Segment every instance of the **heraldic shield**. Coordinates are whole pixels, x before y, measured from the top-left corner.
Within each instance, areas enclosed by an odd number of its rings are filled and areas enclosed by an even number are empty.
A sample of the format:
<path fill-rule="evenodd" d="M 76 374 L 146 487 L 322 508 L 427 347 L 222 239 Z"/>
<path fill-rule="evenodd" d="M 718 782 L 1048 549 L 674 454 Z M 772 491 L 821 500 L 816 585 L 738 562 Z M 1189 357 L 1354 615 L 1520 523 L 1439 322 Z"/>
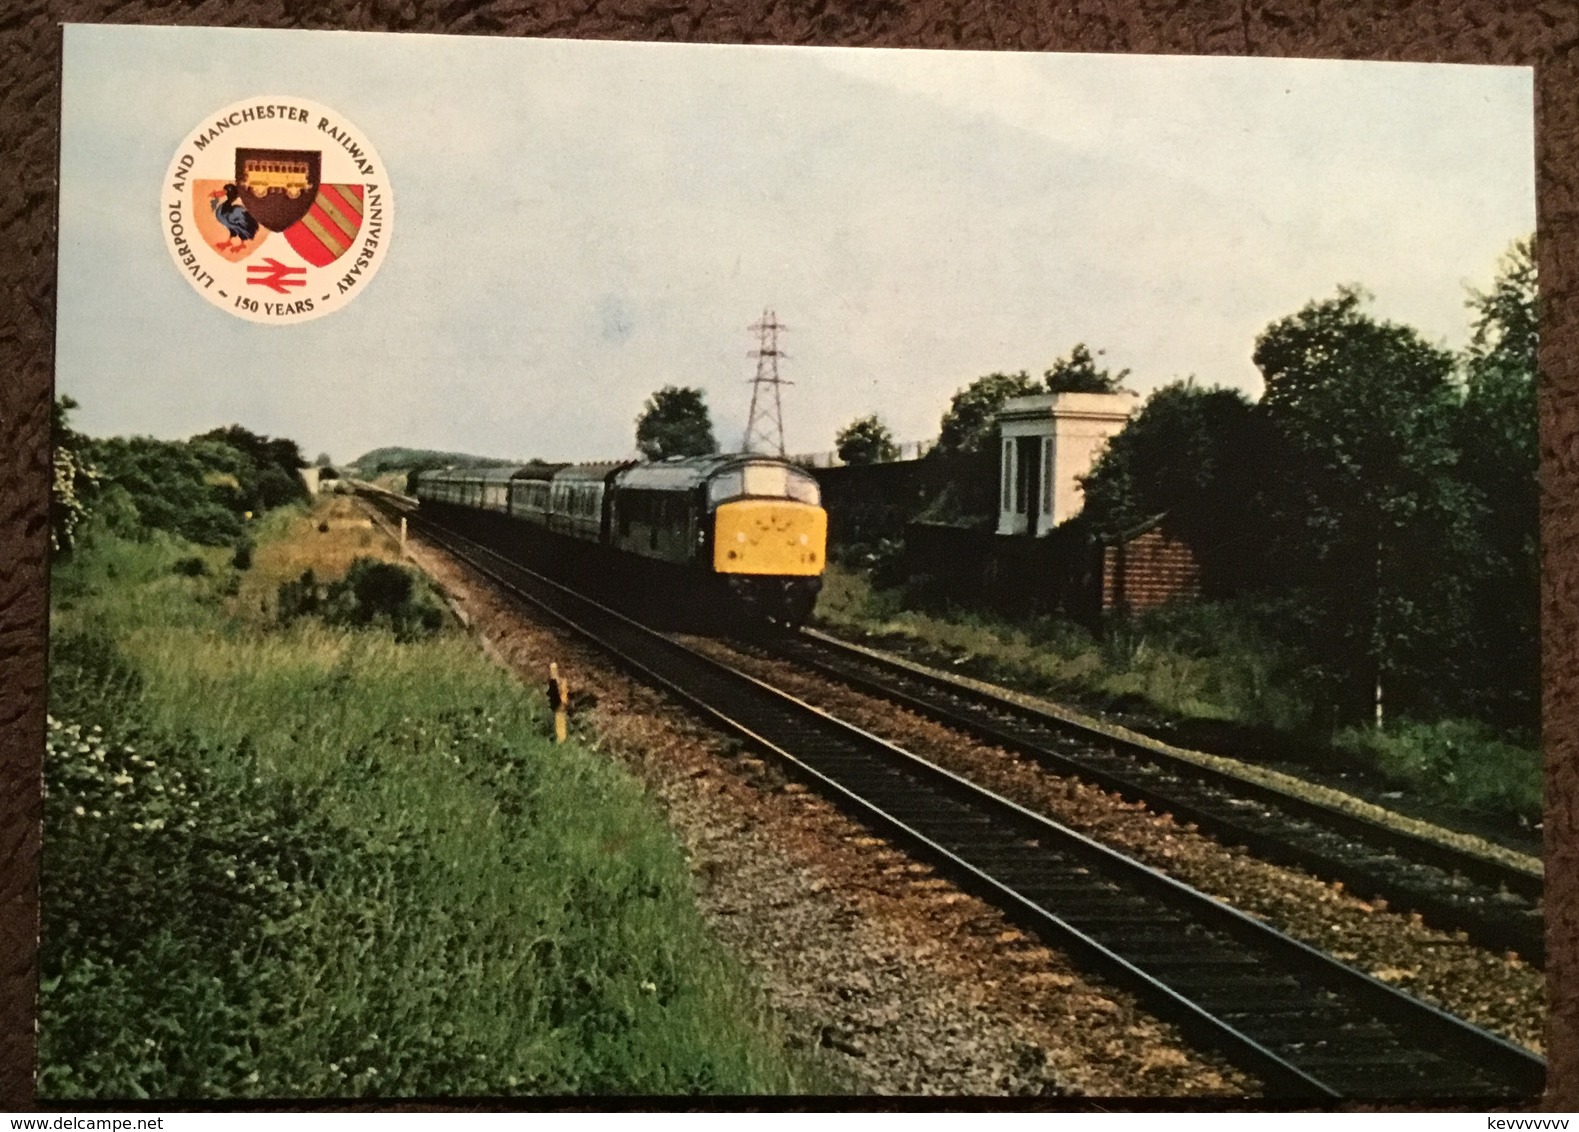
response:
<path fill-rule="evenodd" d="M 272 231 L 282 232 L 304 217 L 312 206 L 320 185 L 321 151 L 239 148 L 235 152 L 235 181 L 246 209 L 262 226 Z"/>
<path fill-rule="evenodd" d="M 307 213 L 299 222 L 286 230 L 284 235 L 292 247 L 309 263 L 318 267 L 327 266 L 350 249 L 361 227 L 363 215 L 365 187 L 359 184 L 324 184 L 320 188 Z"/>

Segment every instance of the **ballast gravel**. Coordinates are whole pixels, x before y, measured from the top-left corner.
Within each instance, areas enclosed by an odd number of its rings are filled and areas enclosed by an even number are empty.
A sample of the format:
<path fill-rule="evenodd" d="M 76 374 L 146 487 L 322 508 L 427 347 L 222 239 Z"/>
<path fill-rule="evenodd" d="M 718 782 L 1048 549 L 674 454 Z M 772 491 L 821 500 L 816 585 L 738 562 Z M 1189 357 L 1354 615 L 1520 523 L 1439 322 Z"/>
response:
<path fill-rule="evenodd" d="M 727 738 L 702 726 L 663 696 L 629 679 L 598 653 L 544 615 L 524 610 L 476 573 L 413 537 L 406 555 L 435 579 L 491 654 L 518 673 L 534 695 L 554 660 L 576 688 L 596 699 L 571 721 L 575 737 L 628 765 L 663 807 L 691 862 L 701 908 L 718 936 L 754 976 L 785 1039 L 809 1067 L 807 1088 L 876 1095 L 1100 1097 L 1194 1097 L 1254 1095 L 1259 1084 L 1214 1055 L 1190 1049 L 1173 1028 L 1010 924 L 993 908 L 956 888 Z"/>
<path fill-rule="evenodd" d="M 1546 1011 L 1543 974 L 1514 955 L 1493 954 L 1469 943 L 1465 937 L 1428 928 L 1417 917 L 1389 912 L 1382 901 L 1363 901 L 1307 873 L 1261 861 L 1244 849 L 1227 847 L 1186 825 L 1079 781 L 1051 774 L 1029 758 L 976 740 L 885 701 L 858 693 L 793 665 L 745 653 L 716 641 L 688 637 L 686 642 L 1019 803 L 1128 854 L 1416 996 L 1540 1053 Z"/>

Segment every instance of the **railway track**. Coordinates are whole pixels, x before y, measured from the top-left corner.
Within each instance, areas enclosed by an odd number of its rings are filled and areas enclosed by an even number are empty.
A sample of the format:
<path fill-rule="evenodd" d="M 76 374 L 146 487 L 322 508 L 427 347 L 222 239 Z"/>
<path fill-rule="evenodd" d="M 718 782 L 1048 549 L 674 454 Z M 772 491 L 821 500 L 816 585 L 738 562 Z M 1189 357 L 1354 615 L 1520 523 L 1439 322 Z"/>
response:
<path fill-rule="evenodd" d="M 1526 1050 L 1409 997 L 1217 901 L 769 686 L 689 649 L 482 547 L 414 519 L 412 524 L 509 591 L 590 638 L 624 666 L 760 749 L 860 819 L 919 853 L 1058 947 L 1131 991 L 1197 1041 L 1215 1048 L 1261 1079 L 1271 1094 L 1319 1098 L 1511 1100 L 1537 1096 L 1544 1085 L 1544 1062 Z"/>
<path fill-rule="evenodd" d="M 1047 708 L 810 631 L 770 643 L 736 642 L 736 647 L 790 662 L 1001 747 L 1026 755 L 1055 774 L 1072 776 L 1191 824 L 1225 843 L 1241 845 L 1262 859 L 1338 881 L 1361 899 L 1384 899 L 1391 910 L 1415 912 L 1435 928 L 1463 931 L 1476 944 L 1497 951 L 1511 951 L 1536 966 L 1544 965 L 1541 875 L 1276 788 L 1147 744 L 1118 738 L 1057 714 Z"/>

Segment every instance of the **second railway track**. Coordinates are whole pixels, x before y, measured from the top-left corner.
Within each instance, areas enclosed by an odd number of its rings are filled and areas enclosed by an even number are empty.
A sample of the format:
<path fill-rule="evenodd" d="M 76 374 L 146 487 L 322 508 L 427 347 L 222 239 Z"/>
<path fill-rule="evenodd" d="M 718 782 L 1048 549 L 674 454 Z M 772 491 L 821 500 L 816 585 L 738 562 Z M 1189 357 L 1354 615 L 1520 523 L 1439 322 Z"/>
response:
<path fill-rule="evenodd" d="M 1385 899 L 1391 909 L 1418 913 L 1434 927 L 1462 931 L 1476 944 L 1496 951 L 1513 951 L 1537 967 L 1544 963 L 1541 875 L 1191 760 L 1156 746 L 1121 739 L 1058 716 L 1034 703 L 961 682 L 810 631 L 768 645 L 747 646 L 766 655 L 782 658 L 995 745 L 1024 754 L 1056 774 L 1073 776 L 1191 824 L 1221 841 L 1242 845 L 1260 858 L 1339 882 L 1362 899 Z"/>
<path fill-rule="evenodd" d="M 762 749 L 862 819 L 945 868 L 961 883 L 1145 1000 L 1153 1011 L 1260 1077 L 1272 1093 L 1313 1097 L 1517 1099 L 1538 1095 L 1544 1081 L 1544 1062 L 1523 1048 L 1434 1009 L 1186 886 L 753 679 L 719 664 L 487 550 L 436 529 L 434 537 L 511 591 L 545 609 L 607 649 L 616 660 Z"/>

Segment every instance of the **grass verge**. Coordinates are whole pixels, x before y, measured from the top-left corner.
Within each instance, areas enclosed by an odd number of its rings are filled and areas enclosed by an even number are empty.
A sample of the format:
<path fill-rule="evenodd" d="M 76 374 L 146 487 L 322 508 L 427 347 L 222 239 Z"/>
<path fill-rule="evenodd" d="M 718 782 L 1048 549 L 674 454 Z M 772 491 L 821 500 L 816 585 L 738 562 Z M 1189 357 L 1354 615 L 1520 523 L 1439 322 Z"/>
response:
<path fill-rule="evenodd" d="M 1059 617 L 1039 617 L 1012 624 L 991 615 L 959 611 L 932 613 L 908 607 L 899 591 L 875 588 L 864 571 L 831 566 L 817 608 L 817 622 L 835 634 L 882 643 L 937 666 L 956 669 L 1027 692 L 1063 699 L 1091 710 L 1135 712 L 1168 724 L 1226 724 L 1309 749 L 1329 748 L 1336 759 L 1362 765 L 1421 800 L 1484 814 L 1529 828 L 1541 822 L 1541 763 L 1539 751 L 1502 740 L 1476 724 L 1457 720 L 1424 723 L 1402 720 L 1380 729 L 1349 729 L 1330 737 L 1313 735 L 1313 711 L 1298 660 L 1263 627 L 1232 607 L 1216 605 L 1171 606 L 1113 626 L 1102 637 Z"/>
<path fill-rule="evenodd" d="M 639 784 L 595 751 L 546 741 L 543 707 L 453 628 L 402 643 L 389 628 L 334 628 L 312 618 L 278 619 L 267 593 L 309 560 L 322 579 L 372 549 L 358 528 L 320 530 L 323 514 L 286 516 L 259 536 L 254 577 L 237 578 L 229 556 L 170 540 L 91 539 L 56 572 L 47 781 L 39 1089 L 45 1098 L 767 1093 L 795 1090 L 801 1081 L 743 974 L 710 937 L 696 910 L 684 855 Z"/>

